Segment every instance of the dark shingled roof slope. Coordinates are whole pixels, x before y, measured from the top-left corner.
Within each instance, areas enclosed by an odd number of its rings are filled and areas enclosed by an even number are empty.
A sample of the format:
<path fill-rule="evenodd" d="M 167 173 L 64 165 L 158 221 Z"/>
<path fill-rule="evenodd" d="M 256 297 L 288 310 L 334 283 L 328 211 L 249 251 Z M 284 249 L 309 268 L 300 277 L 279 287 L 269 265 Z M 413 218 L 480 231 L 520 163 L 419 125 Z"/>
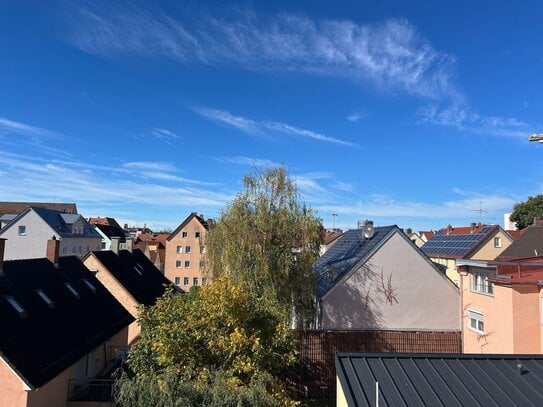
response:
<path fill-rule="evenodd" d="M 0 336 L 0 355 L 25 382 L 30 388 L 39 388 L 74 364 L 84 356 L 130 324 L 134 319 L 125 309 L 75 256 L 60 257 L 58 269 L 47 258 L 36 259 L 5 261 L 0 278 L 0 322 L 2 329 Z M 37 290 L 41 290 L 52 302 L 51 306 L 40 296 Z M 19 312 L 9 301 L 15 300 L 23 312 Z M 69 283 L 76 291 L 79 298 L 74 295 L 65 283 Z"/>
<path fill-rule="evenodd" d="M 517 258 L 523 258 L 537 256 L 543 256 L 543 226 L 530 226 L 523 230 L 523 234 L 519 237 L 495 259 L 499 261 L 505 261 Z"/>
<path fill-rule="evenodd" d="M 336 353 L 336 371 L 347 402 L 349 406 L 374 406 L 376 401 L 376 382 L 379 382 L 379 406 L 543 406 L 543 355 L 498 355 L 468 354 L 464 355 L 444 354 L 425 355 L 384 353 Z"/>
<path fill-rule="evenodd" d="M 365 239 L 362 235 L 362 230 L 356 229 L 346 231 L 324 255 L 318 259 L 314 266 L 314 270 L 316 278 L 316 292 L 317 298 L 321 298 L 335 285 L 338 280 L 346 274 L 360 261 L 372 253 L 375 248 L 394 230 L 401 231 L 397 226 L 378 227 L 374 227 L 374 236 L 370 239 Z"/>
<path fill-rule="evenodd" d="M 139 303 L 148 306 L 154 304 L 158 298 L 164 294 L 166 287 L 172 284 L 139 249 L 134 249 L 132 253 L 126 250 L 121 250 L 118 255 L 111 251 L 95 251 L 88 255 L 94 255 L 111 273 L 119 282 L 134 298 Z M 141 267 L 137 267 L 138 263 Z"/>
<path fill-rule="evenodd" d="M 120 242 L 125 242 L 126 240 L 126 234 L 123 229 L 114 225 L 113 225 L 94 224 L 94 226 L 107 236 L 110 239 L 114 237 L 121 237 Z"/>

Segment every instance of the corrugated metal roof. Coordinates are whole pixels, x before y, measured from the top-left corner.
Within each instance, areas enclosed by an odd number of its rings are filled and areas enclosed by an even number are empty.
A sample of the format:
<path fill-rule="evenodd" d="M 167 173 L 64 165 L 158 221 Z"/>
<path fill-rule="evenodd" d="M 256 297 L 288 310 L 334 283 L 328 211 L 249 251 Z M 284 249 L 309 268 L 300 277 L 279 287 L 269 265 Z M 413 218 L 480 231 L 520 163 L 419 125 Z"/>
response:
<path fill-rule="evenodd" d="M 356 229 L 346 231 L 326 253 L 318 259 L 314 266 L 314 270 L 316 277 L 315 289 L 317 297 L 320 298 L 333 287 L 338 280 L 350 270 L 356 264 L 365 257 L 394 229 L 399 230 L 398 226 L 377 227 L 374 230 L 374 236 L 370 239 L 365 239 L 362 235 L 362 230 Z"/>
<path fill-rule="evenodd" d="M 429 355 L 397 354 L 337 353 L 336 358 L 336 371 L 349 406 L 376 406 L 376 382 L 379 382 L 379 406 L 410 406 L 415 405 L 440 406 L 509 406 L 513 405 L 534 406 L 543 406 L 543 355 L 467 355 L 435 354 Z"/>

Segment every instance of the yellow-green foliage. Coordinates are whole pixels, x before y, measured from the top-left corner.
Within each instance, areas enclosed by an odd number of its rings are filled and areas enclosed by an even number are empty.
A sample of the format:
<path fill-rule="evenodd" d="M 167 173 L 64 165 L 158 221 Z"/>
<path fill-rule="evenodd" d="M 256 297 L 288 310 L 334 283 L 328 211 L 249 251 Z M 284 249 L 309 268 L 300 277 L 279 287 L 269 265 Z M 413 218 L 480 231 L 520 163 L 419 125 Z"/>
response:
<path fill-rule="evenodd" d="M 312 210 L 301 201 L 295 184 L 289 177 L 284 167 L 275 167 L 248 175 L 244 179 L 244 189 L 227 207 L 214 227 L 206 237 L 206 271 L 214 277 L 227 275 L 245 290 L 263 298 L 267 298 L 281 310 L 288 317 L 294 309 L 299 320 L 303 319 L 311 309 L 314 283 L 312 266 L 318 257 L 320 242 L 320 221 Z"/>
<path fill-rule="evenodd" d="M 185 295 L 178 295 L 168 292 L 153 306 L 142 310 L 140 320 L 142 327 L 142 337 L 130 354 L 129 365 L 136 375 L 146 374 L 150 371 L 161 372 L 169 370 L 179 372 L 185 378 L 205 385 L 212 371 L 222 371 L 228 379 L 228 383 L 234 387 L 248 385 L 254 377 L 261 374 L 277 376 L 296 361 L 296 351 L 295 340 L 283 322 L 281 315 L 265 301 L 254 297 L 230 282 L 228 278 L 222 277 Z"/>

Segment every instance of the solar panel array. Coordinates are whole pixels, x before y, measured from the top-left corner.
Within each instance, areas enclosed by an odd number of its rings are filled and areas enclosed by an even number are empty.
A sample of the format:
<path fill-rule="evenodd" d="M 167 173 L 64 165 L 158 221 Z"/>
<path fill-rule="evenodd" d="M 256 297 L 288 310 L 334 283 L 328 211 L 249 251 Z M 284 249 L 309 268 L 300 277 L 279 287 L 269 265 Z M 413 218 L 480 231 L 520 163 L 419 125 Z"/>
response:
<path fill-rule="evenodd" d="M 455 234 L 447 235 L 445 229 L 440 230 L 436 235 L 422 246 L 421 249 L 426 255 L 444 255 L 463 256 L 472 248 L 485 237 L 488 232 L 492 229 L 492 226 L 485 226 L 478 234 Z"/>

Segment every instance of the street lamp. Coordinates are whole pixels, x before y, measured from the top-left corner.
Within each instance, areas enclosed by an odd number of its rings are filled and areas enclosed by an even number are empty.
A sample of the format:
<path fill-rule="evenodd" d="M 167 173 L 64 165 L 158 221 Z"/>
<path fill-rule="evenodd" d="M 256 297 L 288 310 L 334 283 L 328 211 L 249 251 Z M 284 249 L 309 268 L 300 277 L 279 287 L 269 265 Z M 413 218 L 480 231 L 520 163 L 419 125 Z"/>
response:
<path fill-rule="evenodd" d="M 533 134 L 529 137 L 529 141 L 532 142 L 539 141 L 537 142 L 543 143 L 543 134 Z"/>

